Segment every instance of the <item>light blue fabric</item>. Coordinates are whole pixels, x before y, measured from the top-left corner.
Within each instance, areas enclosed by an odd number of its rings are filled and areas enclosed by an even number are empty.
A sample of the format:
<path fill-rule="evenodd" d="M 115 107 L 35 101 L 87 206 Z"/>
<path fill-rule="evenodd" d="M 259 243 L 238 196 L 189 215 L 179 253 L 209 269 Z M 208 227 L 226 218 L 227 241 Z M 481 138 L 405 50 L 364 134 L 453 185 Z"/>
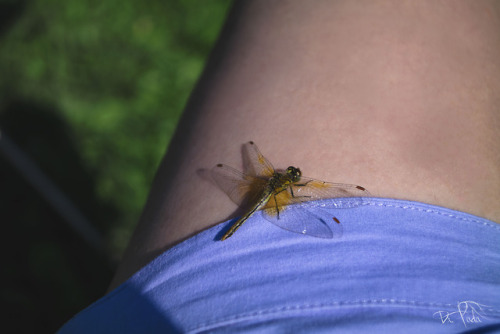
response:
<path fill-rule="evenodd" d="M 119 287 L 71 319 L 58 333 L 164 333 L 173 332 L 262 333 L 339 332 L 362 333 L 453 333 L 480 330 L 490 333 L 500 332 L 500 224 L 457 211 L 415 202 L 377 198 L 364 198 L 358 207 L 337 209 L 348 199 L 335 199 L 312 203 L 339 219 L 343 226 L 343 236 L 336 239 L 321 239 L 289 232 L 272 225 L 259 214 L 252 217 L 231 238 L 222 242 L 216 239 L 231 225 L 226 222 L 205 231 L 166 251 Z"/>

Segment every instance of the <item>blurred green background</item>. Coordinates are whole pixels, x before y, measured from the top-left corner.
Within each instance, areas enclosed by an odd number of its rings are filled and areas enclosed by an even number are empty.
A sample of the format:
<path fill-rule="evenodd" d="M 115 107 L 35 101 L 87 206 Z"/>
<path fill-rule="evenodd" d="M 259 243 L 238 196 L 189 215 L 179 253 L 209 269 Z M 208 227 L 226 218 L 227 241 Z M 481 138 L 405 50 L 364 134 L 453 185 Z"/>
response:
<path fill-rule="evenodd" d="M 2 328 L 14 328 L 16 333 L 52 333 L 72 316 L 104 293 L 141 212 L 155 171 L 174 131 L 189 95 L 199 77 L 232 3 L 228 0 L 180 1 L 98 0 L 46 1 L 39 0 L 11 1 L 0 0 L 0 120 L 1 142 L 7 136 L 70 199 L 108 244 L 105 253 L 94 250 L 82 239 L 0 152 L 0 197 L 2 304 L 8 310 L 2 312 Z"/>

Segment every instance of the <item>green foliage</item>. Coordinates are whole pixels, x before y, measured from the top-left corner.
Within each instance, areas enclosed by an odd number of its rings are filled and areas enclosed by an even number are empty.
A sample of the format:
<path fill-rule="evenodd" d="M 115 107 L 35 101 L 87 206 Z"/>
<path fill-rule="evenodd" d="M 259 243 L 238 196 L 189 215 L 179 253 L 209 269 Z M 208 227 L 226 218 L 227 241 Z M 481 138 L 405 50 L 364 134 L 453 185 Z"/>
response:
<path fill-rule="evenodd" d="M 202 69 L 223 22 L 230 4 L 229 0 L 184 1 L 94 0 L 50 1 L 35 0 L 16 5 L 15 16 L 8 26 L 3 27 L 0 46 L 0 98 L 3 103 L 14 97 L 54 106 L 63 120 L 68 124 L 86 168 L 94 173 L 98 198 L 103 202 L 112 204 L 120 213 L 108 236 L 115 249 L 123 250 L 144 203 L 155 171 L 173 133 L 187 99 Z"/>
<path fill-rule="evenodd" d="M 112 253 L 107 256 L 114 259 L 119 257 L 127 243 L 146 199 L 155 171 L 175 129 L 183 109 L 219 32 L 230 4 L 230 0 L 152 0 L 147 2 L 136 0 L 75 0 L 67 1 L 45 0 L 0 0 L 0 131 L 7 134 L 64 193 L 108 240 Z M 0 152 L 0 220 L 3 230 L 0 250 L 4 283 L 0 291 L 1 301 L 8 306 L 3 318 L 5 328 L 15 328 L 16 333 L 53 333 L 73 315 L 103 295 L 112 277 L 114 267 L 103 254 L 92 249 L 67 223 Z"/>

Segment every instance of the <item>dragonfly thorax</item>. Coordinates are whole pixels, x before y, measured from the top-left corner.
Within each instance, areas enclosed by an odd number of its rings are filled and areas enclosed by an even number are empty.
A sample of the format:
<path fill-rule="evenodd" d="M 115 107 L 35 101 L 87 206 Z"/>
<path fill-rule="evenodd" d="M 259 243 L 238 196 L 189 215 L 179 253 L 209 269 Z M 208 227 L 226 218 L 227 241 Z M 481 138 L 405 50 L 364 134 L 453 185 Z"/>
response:
<path fill-rule="evenodd" d="M 290 184 L 295 183 L 299 181 L 301 176 L 301 170 L 295 167 L 291 166 L 286 169 L 285 173 L 275 172 L 274 173 L 273 177 L 269 179 L 268 187 L 269 192 L 280 191 L 288 188 Z"/>

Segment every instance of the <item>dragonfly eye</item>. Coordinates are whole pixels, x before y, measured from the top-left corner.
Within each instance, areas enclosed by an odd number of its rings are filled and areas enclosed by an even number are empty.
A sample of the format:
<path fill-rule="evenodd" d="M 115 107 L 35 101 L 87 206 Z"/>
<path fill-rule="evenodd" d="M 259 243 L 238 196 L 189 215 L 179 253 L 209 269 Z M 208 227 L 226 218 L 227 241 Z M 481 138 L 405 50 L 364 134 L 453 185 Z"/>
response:
<path fill-rule="evenodd" d="M 300 178 L 301 174 L 301 173 L 300 169 L 292 166 L 291 166 L 287 168 L 286 173 L 291 176 L 293 180 L 298 180 Z"/>

